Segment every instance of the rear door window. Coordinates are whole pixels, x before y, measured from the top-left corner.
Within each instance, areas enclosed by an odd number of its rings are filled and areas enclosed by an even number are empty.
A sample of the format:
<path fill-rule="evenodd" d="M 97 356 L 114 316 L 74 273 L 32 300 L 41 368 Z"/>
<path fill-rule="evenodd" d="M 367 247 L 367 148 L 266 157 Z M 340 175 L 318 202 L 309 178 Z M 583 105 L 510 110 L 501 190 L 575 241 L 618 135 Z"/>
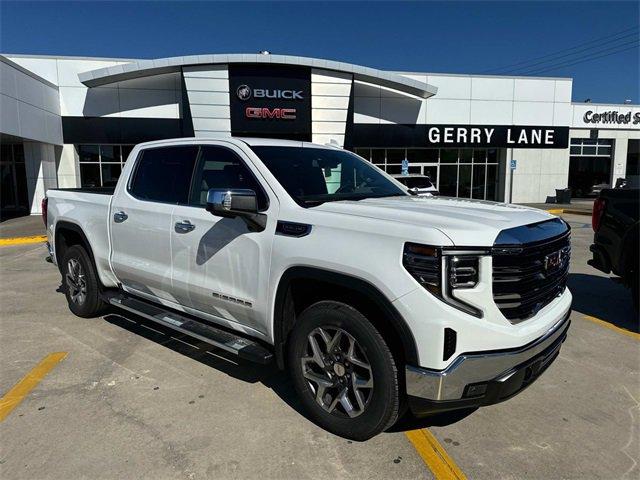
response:
<path fill-rule="evenodd" d="M 143 151 L 134 172 L 133 180 L 130 185 L 129 192 L 136 197 L 142 200 L 176 204 L 187 204 L 189 199 L 189 190 L 199 148 L 195 146 L 173 146 L 148 149 Z"/>

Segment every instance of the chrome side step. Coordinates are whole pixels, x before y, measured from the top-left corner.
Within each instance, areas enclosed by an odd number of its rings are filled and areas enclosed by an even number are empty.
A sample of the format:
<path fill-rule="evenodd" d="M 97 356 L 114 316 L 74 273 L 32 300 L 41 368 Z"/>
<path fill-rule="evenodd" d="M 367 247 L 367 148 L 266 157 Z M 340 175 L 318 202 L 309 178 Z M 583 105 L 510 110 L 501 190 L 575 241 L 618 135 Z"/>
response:
<path fill-rule="evenodd" d="M 103 300 L 114 306 L 141 316 L 147 319 L 205 342 L 250 361 L 262 364 L 269 364 L 273 358 L 272 352 L 255 341 L 193 319 L 179 313 L 166 309 L 161 306 L 132 297 L 120 292 L 105 292 L 102 296 Z"/>

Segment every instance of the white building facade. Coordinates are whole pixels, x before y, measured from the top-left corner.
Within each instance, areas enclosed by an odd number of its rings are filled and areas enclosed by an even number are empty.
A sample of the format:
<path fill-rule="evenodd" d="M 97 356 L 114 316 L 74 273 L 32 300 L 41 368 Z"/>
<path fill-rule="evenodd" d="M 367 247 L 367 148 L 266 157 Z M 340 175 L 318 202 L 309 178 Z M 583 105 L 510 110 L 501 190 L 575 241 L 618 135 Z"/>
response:
<path fill-rule="evenodd" d="M 46 188 L 113 187 L 134 143 L 171 137 L 264 136 L 335 144 L 352 150 L 392 174 L 399 174 L 405 157 L 409 163 L 409 172 L 429 175 L 444 196 L 529 203 L 554 201 L 557 189 L 571 188 L 574 196 L 588 196 L 595 184 L 614 184 L 616 179 L 638 175 L 638 144 L 640 140 L 640 106 L 572 103 L 572 78 L 511 77 L 392 72 L 321 59 L 275 55 L 203 55 L 146 60 L 23 56 L 7 54 L 0 58 L 0 128 L 3 216 L 17 212 L 37 214 Z"/>

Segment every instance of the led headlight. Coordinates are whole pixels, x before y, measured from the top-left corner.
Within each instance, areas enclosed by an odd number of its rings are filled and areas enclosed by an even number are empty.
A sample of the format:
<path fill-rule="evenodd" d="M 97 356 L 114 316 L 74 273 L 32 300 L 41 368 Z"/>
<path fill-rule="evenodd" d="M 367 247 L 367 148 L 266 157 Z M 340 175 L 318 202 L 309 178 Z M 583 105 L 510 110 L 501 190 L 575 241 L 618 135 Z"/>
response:
<path fill-rule="evenodd" d="M 460 300 L 453 295 L 454 290 L 475 288 L 479 281 L 479 256 L 489 253 L 483 250 L 462 250 L 448 249 L 406 242 L 403 254 L 403 265 L 416 281 L 432 294 L 444 302 L 464 312 L 482 319 L 482 311 Z"/>

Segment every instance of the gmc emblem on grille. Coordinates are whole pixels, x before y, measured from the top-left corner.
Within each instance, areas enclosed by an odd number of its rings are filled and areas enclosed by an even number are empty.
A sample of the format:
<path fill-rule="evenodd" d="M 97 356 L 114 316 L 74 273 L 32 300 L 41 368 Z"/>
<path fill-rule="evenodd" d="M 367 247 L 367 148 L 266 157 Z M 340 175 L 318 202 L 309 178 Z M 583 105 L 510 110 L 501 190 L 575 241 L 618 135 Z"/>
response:
<path fill-rule="evenodd" d="M 549 273 L 554 271 L 558 269 L 562 266 L 564 262 L 565 253 L 562 249 L 552 253 L 545 256 L 544 261 L 544 270 Z"/>

